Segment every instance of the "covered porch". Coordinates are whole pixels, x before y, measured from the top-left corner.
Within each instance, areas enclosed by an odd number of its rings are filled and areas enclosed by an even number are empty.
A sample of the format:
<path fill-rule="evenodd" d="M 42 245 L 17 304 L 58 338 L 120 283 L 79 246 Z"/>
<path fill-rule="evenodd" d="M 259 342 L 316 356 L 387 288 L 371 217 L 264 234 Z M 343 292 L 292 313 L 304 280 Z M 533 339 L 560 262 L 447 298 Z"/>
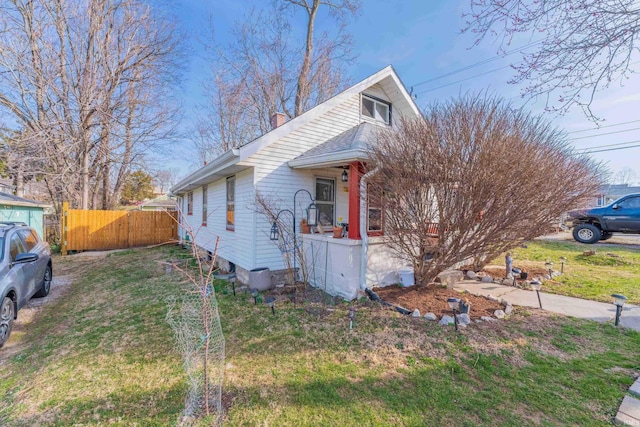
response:
<path fill-rule="evenodd" d="M 332 295 L 337 295 L 349 300 L 356 298 L 363 287 L 384 286 L 400 282 L 399 272 L 411 269 L 405 261 L 398 259 L 384 242 L 384 218 L 380 199 L 367 192 L 363 201 L 361 195 L 361 182 L 365 173 L 365 164 L 367 160 L 367 145 L 375 138 L 376 126 L 369 123 L 363 123 L 312 149 L 289 162 L 289 167 L 315 175 L 315 203 L 318 208 L 318 226 L 312 227 L 310 233 L 301 235 L 306 277 L 310 284 L 323 290 Z M 323 172 L 328 169 L 335 170 L 334 179 L 323 178 Z M 334 227 L 343 227 L 337 233 L 334 238 Z"/>

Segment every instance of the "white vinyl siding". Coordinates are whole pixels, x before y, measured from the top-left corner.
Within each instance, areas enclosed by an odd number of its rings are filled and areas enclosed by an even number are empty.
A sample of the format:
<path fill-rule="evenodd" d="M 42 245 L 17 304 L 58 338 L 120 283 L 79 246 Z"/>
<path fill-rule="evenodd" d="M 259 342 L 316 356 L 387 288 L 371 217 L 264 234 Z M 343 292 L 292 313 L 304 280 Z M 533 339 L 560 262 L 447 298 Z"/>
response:
<path fill-rule="evenodd" d="M 196 235 L 197 246 L 211 251 L 215 250 L 216 236 L 220 238 L 218 245 L 218 255 L 227 260 L 247 269 L 254 268 L 254 253 L 255 229 L 254 225 L 255 213 L 253 209 L 254 201 L 253 180 L 253 169 L 248 169 L 235 175 L 235 231 L 226 230 L 226 177 L 208 184 L 207 208 L 208 218 L 206 227 L 201 227 L 202 221 L 202 188 L 194 190 L 194 214 L 185 218 Z"/>
<path fill-rule="evenodd" d="M 308 150 L 358 125 L 362 120 L 360 108 L 361 93 L 355 93 L 339 104 L 319 114 L 311 120 L 280 138 L 262 146 L 261 140 L 248 147 L 263 147 L 237 165 L 249 168 L 236 174 L 234 210 L 235 231 L 226 230 L 226 176 L 208 184 L 208 226 L 200 230 L 197 237 L 199 246 L 212 250 L 215 243 L 215 236 L 220 236 L 219 255 L 245 269 L 268 267 L 274 270 L 284 268 L 281 252 L 269 238 L 270 222 L 262 215 L 255 212 L 255 192 L 259 191 L 262 195 L 276 202 L 280 209 L 293 209 L 293 197 L 297 190 L 304 189 L 315 195 L 315 177 L 335 178 L 335 208 L 334 221 L 339 222 L 348 222 L 348 183 L 341 183 L 342 169 L 330 168 L 306 170 L 290 168 L 286 163 Z M 392 78 L 388 77 L 363 92 L 393 103 L 394 121 L 403 114 L 414 115 L 410 105 L 399 91 Z M 311 203 L 308 195 L 302 191 L 298 196 L 296 209 L 298 230 L 305 208 Z M 200 224 L 196 214 L 201 211 L 200 206 L 193 206 L 194 215 L 186 218 L 196 231 Z M 198 202 L 203 199 L 196 188 L 194 201 Z"/>
<path fill-rule="evenodd" d="M 341 169 L 294 170 L 288 166 L 287 162 L 310 149 L 344 132 L 360 123 L 360 95 L 358 94 L 323 114 L 311 122 L 261 150 L 249 158 L 246 163 L 255 167 L 254 181 L 256 188 L 263 196 L 277 201 L 280 209 L 293 209 L 293 196 L 298 189 L 305 189 L 314 196 L 316 175 L 336 179 L 336 210 L 334 219 L 341 216 L 346 223 L 348 217 L 347 206 L 349 194 L 343 191 L 347 184 L 340 182 Z M 284 268 L 281 252 L 269 239 L 268 233 L 271 225 L 264 216 L 257 214 L 256 219 L 256 267 L 269 267 L 274 270 Z M 296 228 L 298 229 L 304 210 L 310 203 L 309 195 L 301 191 L 297 198 L 298 206 L 296 206 L 297 222 Z"/>

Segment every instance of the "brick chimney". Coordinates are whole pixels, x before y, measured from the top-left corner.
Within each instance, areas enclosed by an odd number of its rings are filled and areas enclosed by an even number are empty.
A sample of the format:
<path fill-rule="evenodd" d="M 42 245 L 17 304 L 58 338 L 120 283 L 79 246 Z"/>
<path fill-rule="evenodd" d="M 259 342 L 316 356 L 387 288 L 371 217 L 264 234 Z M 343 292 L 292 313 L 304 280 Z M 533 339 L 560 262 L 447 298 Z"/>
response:
<path fill-rule="evenodd" d="M 284 124 L 287 120 L 287 118 L 285 114 L 276 112 L 278 113 L 274 113 L 271 117 L 271 125 L 272 129 L 274 129 Z"/>

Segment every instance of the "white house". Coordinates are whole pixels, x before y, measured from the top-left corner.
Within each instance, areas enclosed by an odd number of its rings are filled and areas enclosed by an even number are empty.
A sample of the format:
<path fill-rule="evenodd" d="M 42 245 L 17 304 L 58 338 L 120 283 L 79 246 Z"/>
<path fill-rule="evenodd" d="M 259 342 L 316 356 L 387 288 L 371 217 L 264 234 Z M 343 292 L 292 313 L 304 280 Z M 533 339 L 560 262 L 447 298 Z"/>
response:
<path fill-rule="evenodd" d="M 354 299 L 363 287 L 380 286 L 398 282 L 398 272 L 407 267 L 394 257 L 383 243 L 384 225 L 379 207 L 360 202 L 360 188 L 363 163 L 367 161 L 366 146 L 373 141 L 378 129 L 395 126 L 400 117 L 416 117 L 419 110 L 392 67 L 388 66 L 296 118 L 284 123 L 284 116 L 275 117 L 275 126 L 270 132 L 238 148 L 232 149 L 182 180 L 170 190 L 179 197 L 179 204 L 190 227 L 197 232 L 196 245 L 213 252 L 216 236 L 219 236 L 218 259 L 224 266 L 234 268 L 240 281 L 247 283 L 250 269 L 266 267 L 276 273 L 285 269 L 282 254 L 269 236 L 271 224 L 265 216 L 256 212 L 255 197 L 258 193 L 279 203 L 279 208 L 293 210 L 295 195 L 298 225 L 313 196 L 319 212 L 319 226 L 329 232 L 324 234 L 304 234 L 299 236 L 307 259 L 315 258 L 308 277 L 311 284 L 348 299 Z M 348 236 L 334 239 L 329 229 L 339 223 L 348 223 Z"/>

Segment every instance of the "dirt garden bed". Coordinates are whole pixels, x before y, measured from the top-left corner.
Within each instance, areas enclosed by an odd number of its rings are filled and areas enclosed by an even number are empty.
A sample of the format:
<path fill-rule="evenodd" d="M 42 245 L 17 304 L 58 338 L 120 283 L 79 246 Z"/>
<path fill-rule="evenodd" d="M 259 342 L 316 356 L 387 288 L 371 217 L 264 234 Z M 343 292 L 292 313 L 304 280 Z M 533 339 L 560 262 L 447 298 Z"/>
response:
<path fill-rule="evenodd" d="M 446 299 L 453 297 L 467 300 L 471 303 L 470 316 L 471 319 L 478 319 L 483 316 L 492 316 L 496 310 L 504 310 L 503 305 L 496 301 L 490 300 L 481 296 L 477 296 L 467 293 L 461 293 L 452 289 L 449 289 L 433 284 L 427 285 L 416 285 L 409 287 L 390 286 L 382 288 L 377 288 L 373 290 L 385 301 L 395 305 L 399 305 L 410 310 L 418 309 L 422 315 L 430 312 L 436 314 L 439 318 L 445 315 L 452 315 L 452 313 Z"/>

